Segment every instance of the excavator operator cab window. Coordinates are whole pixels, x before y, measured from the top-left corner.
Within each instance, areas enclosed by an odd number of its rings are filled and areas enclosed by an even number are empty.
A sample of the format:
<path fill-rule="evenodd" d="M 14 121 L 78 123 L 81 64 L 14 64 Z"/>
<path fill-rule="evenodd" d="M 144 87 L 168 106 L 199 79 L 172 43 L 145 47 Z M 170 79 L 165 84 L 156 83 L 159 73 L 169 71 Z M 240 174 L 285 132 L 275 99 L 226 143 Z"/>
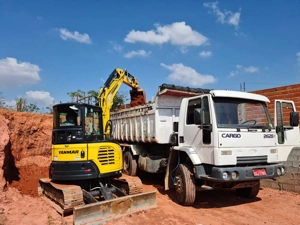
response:
<path fill-rule="evenodd" d="M 88 136 L 95 135 L 99 136 L 103 135 L 102 128 L 102 115 L 101 111 L 97 108 L 95 108 L 92 106 L 87 106 L 85 109 L 84 118 L 84 122 L 85 126 L 84 127 L 85 131 L 85 135 Z"/>
<path fill-rule="evenodd" d="M 53 111 L 54 117 L 53 123 L 54 127 L 63 127 L 80 126 L 81 124 L 80 115 L 80 111 L 75 106 L 71 105 L 63 105 L 55 107 Z"/>

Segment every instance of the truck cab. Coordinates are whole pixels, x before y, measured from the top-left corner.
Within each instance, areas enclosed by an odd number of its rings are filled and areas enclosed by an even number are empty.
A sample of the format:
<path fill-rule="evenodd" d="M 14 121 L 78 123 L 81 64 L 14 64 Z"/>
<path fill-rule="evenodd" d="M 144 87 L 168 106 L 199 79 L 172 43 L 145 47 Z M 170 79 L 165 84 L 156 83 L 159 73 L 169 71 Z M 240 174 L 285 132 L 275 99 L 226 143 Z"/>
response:
<path fill-rule="evenodd" d="M 187 175 L 189 170 L 194 175 L 190 183 L 195 183 L 198 189 L 205 188 L 211 189 L 219 187 L 225 187 L 237 190 L 238 194 L 247 197 L 255 197 L 259 191 L 259 179 L 272 179 L 285 174 L 285 167 L 281 162 L 286 161 L 291 149 L 299 144 L 299 116 L 292 101 L 280 100 L 275 100 L 274 119 L 273 122 L 267 106 L 269 99 L 264 96 L 250 93 L 220 90 L 213 90 L 208 94 L 188 98 L 184 98 L 181 103 L 179 118 L 174 127 L 179 128 L 174 130 L 173 139 L 178 142 L 173 144 L 173 150 L 169 158 L 171 168 L 177 171 L 172 181 L 182 199 L 182 204 L 190 204 L 188 198 L 182 197 L 188 195 L 182 189 L 182 183 L 188 183 Z M 179 156 L 175 159 L 174 154 Z M 179 165 L 173 167 L 171 165 Z"/>

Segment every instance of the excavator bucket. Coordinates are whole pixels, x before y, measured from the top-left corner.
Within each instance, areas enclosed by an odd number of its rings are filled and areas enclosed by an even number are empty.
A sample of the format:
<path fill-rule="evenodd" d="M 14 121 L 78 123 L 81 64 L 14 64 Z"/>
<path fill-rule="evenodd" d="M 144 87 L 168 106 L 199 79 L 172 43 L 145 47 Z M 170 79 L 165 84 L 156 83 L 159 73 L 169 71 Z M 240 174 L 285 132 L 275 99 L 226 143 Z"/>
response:
<path fill-rule="evenodd" d="M 74 220 L 73 225 L 91 225 L 102 224 L 109 221 L 140 211 L 152 209 L 157 207 L 156 196 L 156 191 L 151 191 L 117 198 L 110 200 L 104 201 L 88 204 L 84 206 L 77 206 L 73 208 L 73 212 Z"/>
<path fill-rule="evenodd" d="M 146 104 L 146 94 L 144 90 L 142 89 L 138 89 L 132 88 L 134 89 L 130 90 L 130 95 L 131 99 L 130 106 L 132 107 Z"/>

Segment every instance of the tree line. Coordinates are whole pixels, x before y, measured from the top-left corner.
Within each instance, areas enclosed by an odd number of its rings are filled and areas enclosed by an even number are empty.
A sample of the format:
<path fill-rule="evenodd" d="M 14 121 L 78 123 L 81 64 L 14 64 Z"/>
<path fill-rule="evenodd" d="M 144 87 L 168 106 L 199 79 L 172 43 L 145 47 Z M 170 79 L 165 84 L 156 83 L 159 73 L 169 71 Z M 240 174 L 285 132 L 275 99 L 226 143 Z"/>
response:
<path fill-rule="evenodd" d="M 52 114 L 52 108 L 56 103 L 54 100 L 51 105 L 47 106 L 44 110 L 39 108 L 37 103 L 35 102 L 29 102 L 26 98 L 22 97 L 18 97 L 15 101 L 15 105 L 8 105 L 1 91 L 0 92 L 0 108 L 4 108 L 9 110 L 13 110 L 21 112 L 42 113 L 47 113 Z M 77 91 L 72 92 L 68 92 L 67 94 L 70 98 L 70 102 L 73 102 L 80 101 L 83 99 L 87 99 L 91 100 L 91 101 L 87 103 L 98 105 L 98 92 L 94 90 L 90 90 L 87 92 L 81 91 L 83 90 L 78 89 Z M 127 94 L 125 93 L 118 92 L 115 96 L 113 100 L 113 104 L 112 109 L 114 111 L 117 109 L 122 105 L 128 100 Z"/>

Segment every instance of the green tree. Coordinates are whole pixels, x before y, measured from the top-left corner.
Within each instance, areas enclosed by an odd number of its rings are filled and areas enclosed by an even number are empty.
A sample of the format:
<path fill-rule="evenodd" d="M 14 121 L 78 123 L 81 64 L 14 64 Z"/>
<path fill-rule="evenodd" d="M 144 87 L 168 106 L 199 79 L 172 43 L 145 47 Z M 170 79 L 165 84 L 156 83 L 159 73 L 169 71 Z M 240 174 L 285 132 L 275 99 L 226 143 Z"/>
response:
<path fill-rule="evenodd" d="M 49 110 L 49 114 L 53 114 L 53 105 L 55 105 L 56 104 L 55 99 L 50 106 L 46 107 L 47 110 Z"/>
<path fill-rule="evenodd" d="M 95 105 L 98 105 L 98 98 L 99 92 L 98 92 L 94 90 L 90 90 L 87 92 L 89 97 L 90 96 L 91 96 L 92 100 Z"/>
<path fill-rule="evenodd" d="M 85 96 L 85 92 L 81 91 L 82 90 L 78 90 L 74 92 L 68 92 L 67 94 L 71 97 L 72 101 L 90 97 L 94 98 L 91 104 L 99 105 L 98 104 L 98 98 L 99 92 L 98 92 L 94 90 L 90 90 L 86 93 L 89 95 Z M 114 111 L 116 110 L 128 100 L 128 94 L 124 92 L 122 93 L 120 93 L 118 91 L 113 100 L 113 105 L 111 110 Z"/>
<path fill-rule="evenodd" d="M 124 92 L 120 93 L 118 91 L 113 100 L 113 105 L 111 111 L 115 111 L 120 108 L 121 105 L 126 104 L 124 103 L 128 100 L 128 96 L 126 92 Z"/>
<path fill-rule="evenodd" d="M 24 112 L 26 108 L 27 100 L 25 98 L 19 97 L 16 99 L 16 111 L 23 112 Z"/>
<path fill-rule="evenodd" d="M 20 97 L 19 96 L 16 100 L 16 111 L 23 112 L 32 112 L 30 113 L 34 112 L 36 113 L 40 112 L 40 108 L 37 105 L 37 103 L 28 103 L 26 98 Z"/>
<path fill-rule="evenodd" d="M 70 97 L 71 98 L 71 102 L 74 102 L 84 98 L 85 96 L 85 92 L 79 89 L 77 91 L 73 92 L 69 92 L 67 93 Z"/>
<path fill-rule="evenodd" d="M 0 108 L 4 108 L 5 106 L 5 100 L 3 96 L 1 90 L 0 93 Z"/>
<path fill-rule="evenodd" d="M 37 107 L 37 103 L 30 103 L 29 105 L 25 105 L 25 107 L 24 111 L 27 112 L 39 112 L 40 110 L 38 106 Z"/>

